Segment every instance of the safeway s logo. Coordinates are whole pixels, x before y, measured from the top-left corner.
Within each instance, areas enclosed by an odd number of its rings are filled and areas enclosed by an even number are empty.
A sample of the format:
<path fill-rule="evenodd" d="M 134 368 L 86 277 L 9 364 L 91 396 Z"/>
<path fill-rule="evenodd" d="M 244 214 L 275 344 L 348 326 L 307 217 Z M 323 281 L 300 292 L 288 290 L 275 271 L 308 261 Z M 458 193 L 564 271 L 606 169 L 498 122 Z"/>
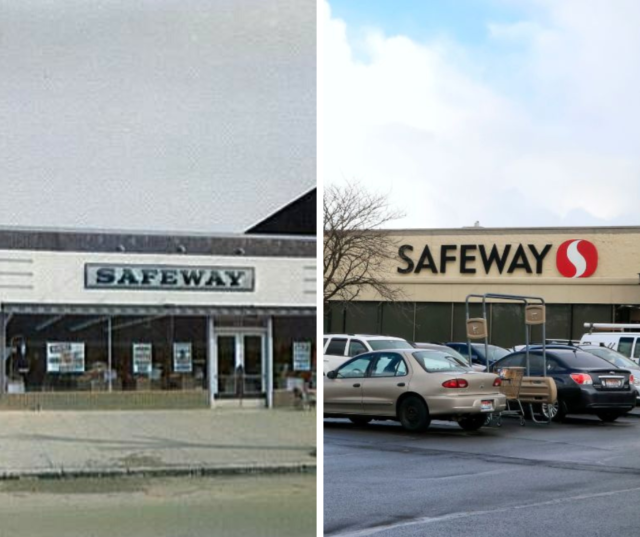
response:
<path fill-rule="evenodd" d="M 586 240 L 580 239 L 573 239 L 564 242 L 559 246 L 556 257 L 556 262 L 558 270 L 564 277 L 571 278 L 583 278 L 591 276 L 596 271 L 598 263 L 598 253 L 594 244 Z"/>

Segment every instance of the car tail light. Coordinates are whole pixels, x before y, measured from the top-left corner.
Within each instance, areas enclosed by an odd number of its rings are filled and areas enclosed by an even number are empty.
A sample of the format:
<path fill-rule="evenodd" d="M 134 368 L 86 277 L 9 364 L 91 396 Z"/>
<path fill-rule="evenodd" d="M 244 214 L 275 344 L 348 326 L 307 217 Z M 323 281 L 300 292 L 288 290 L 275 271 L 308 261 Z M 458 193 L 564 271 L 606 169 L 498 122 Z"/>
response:
<path fill-rule="evenodd" d="M 591 385 L 593 384 L 593 380 L 591 376 L 587 374 L 583 373 L 575 373 L 570 375 L 571 377 L 577 384 L 582 385 Z"/>
<path fill-rule="evenodd" d="M 442 385 L 443 387 L 448 388 L 467 388 L 468 386 L 468 382 L 464 379 L 450 379 L 452 380 L 445 381 Z"/>
<path fill-rule="evenodd" d="M 629 381 L 630 384 L 635 384 L 635 378 L 633 374 L 630 374 Z"/>
<path fill-rule="evenodd" d="M 500 387 L 502 383 L 502 380 L 500 378 L 496 378 L 494 381 L 493 386 L 496 387 Z"/>

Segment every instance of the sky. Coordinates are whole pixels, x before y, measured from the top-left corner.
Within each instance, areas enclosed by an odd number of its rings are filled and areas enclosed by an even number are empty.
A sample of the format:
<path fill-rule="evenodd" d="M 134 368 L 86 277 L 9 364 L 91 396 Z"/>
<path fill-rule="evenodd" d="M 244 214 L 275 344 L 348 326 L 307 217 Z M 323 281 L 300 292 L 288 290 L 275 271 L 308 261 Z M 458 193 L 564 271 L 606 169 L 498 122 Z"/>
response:
<path fill-rule="evenodd" d="M 98 0 L 91 2 L 76 0 L 0 0 L 0 226 L 58 227 L 228 233 L 242 232 L 316 185 L 316 2 L 312 0 Z"/>
<path fill-rule="evenodd" d="M 442 0 L 321 0 L 322 64 L 322 115 L 323 180 L 328 184 L 358 183 L 363 188 L 387 196 L 391 205 L 407 215 L 387 226 L 395 228 L 430 228 L 471 226 L 478 222 L 484 227 L 637 225 L 640 202 L 640 42 L 640 2 L 633 0 L 457 0 L 453 2 Z"/>

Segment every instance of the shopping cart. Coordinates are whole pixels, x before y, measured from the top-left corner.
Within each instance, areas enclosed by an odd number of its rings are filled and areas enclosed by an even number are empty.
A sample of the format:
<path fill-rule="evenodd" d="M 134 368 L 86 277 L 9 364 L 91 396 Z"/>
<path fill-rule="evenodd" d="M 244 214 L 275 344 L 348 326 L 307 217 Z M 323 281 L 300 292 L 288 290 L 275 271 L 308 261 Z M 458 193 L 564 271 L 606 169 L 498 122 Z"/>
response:
<path fill-rule="evenodd" d="M 506 396 L 507 404 L 507 409 L 499 413 L 495 417 L 496 426 L 501 426 L 503 417 L 515 417 L 519 418 L 521 427 L 525 425 L 525 413 L 524 408 L 520 399 L 520 395 L 525 369 L 524 367 L 512 367 L 501 369 L 500 373 L 501 381 L 500 392 Z"/>

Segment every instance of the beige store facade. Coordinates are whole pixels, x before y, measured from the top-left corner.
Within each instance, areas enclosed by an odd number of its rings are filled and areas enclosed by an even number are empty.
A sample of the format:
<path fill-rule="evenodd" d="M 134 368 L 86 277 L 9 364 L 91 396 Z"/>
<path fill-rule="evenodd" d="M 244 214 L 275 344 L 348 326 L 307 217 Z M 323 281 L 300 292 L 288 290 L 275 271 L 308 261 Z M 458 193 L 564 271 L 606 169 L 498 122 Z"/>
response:
<path fill-rule="evenodd" d="M 0 230 L 0 320 L 4 367 L 0 369 L 0 408 L 58 408 L 79 407 L 122 408 L 210 406 L 244 400 L 243 404 L 270 407 L 277 403 L 278 394 L 312 375 L 316 334 L 315 237 L 216 235 L 52 231 L 44 230 Z"/>
<path fill-rule="evenodd" d="M 466 296 L 470 294 L 494 293 L 539 296 L 547 302 L 547 337 L 561 339 L 576 339 L 582 335 L 584 322 L 640 322 L 640 227 L 522 228 L 498 229 L 476 227 L 459 229 L 409 230 L 393 231 L 391 236 L 396 244 L 395 256 L 382 275 L 385 281 L 402 292 L 398 302 L 383 302 L 371 293 L 362 295 L 352 304 L 331 303 L 325 313 L 325 331 L 337 333 L 379 333 L 404 337 L 413 341 L 440 342 L 466 340 L 464 324 Z M 492 344 L 509 347 L 522 342 L 522 307 L 516 304 L 493 302 L 488 312 Z M 477 307 L 472 309 L 472 314 L 480 313 Z"/>

